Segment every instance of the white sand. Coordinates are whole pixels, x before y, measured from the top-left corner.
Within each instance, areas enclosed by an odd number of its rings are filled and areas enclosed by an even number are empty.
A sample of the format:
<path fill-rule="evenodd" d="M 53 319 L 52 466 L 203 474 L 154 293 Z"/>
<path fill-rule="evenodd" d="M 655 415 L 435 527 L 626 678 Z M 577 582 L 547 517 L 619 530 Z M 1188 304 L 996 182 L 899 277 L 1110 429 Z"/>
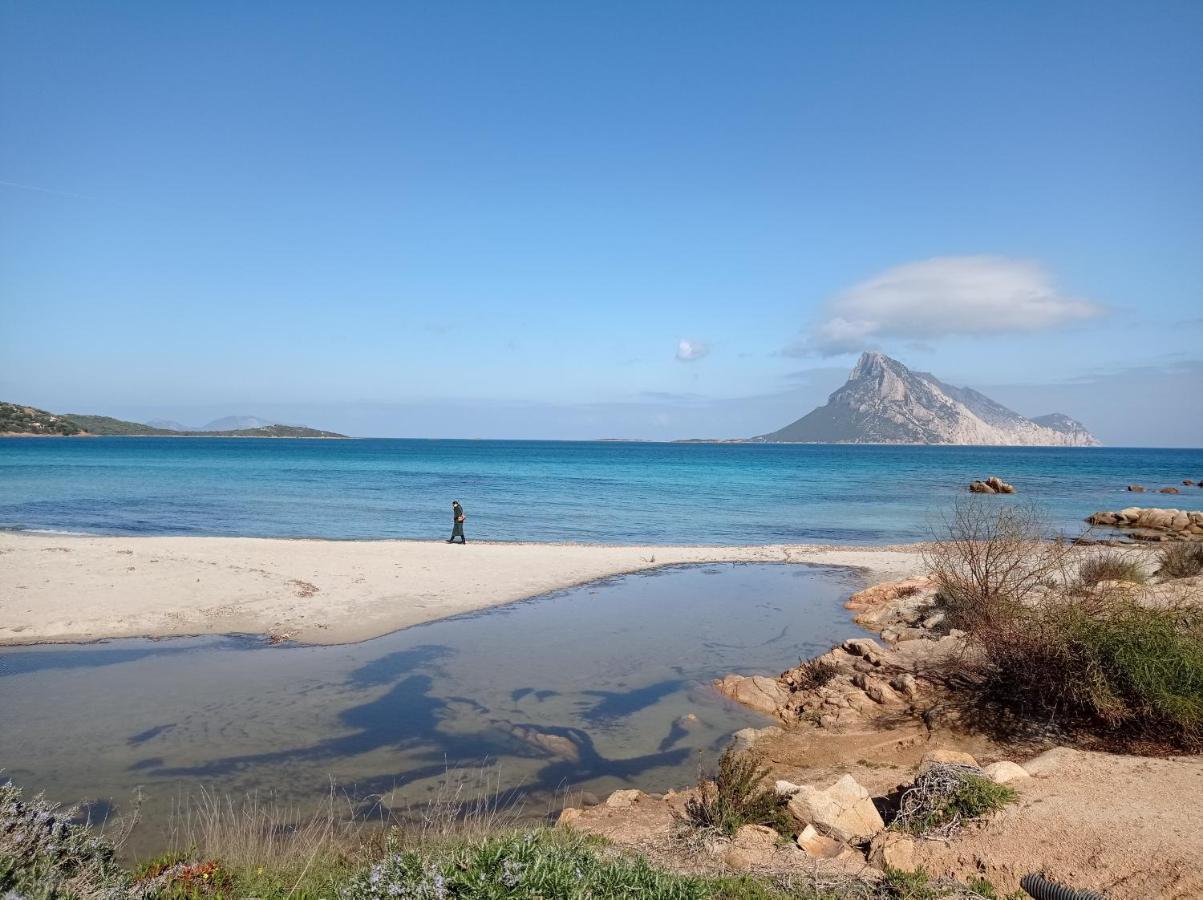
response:
<path fill-rule="evenodd" d="M 306 642 L 330 644 L 362 640 L 427 621 L 511 602 L 610 576 L 681 563 L 732 562 L 794 562 L 860 567 L 875 579 L 903 577 L 921 568 L 915 548 L 874 549 L 807 546 L 687 547 L 473 542 L 464 548 L 440 542 L 297 540 L 183 537 L 96 537 L 0 533 L 0 644 L 83 641 L 118 637 L 226 633 L 275 634 Z"/>

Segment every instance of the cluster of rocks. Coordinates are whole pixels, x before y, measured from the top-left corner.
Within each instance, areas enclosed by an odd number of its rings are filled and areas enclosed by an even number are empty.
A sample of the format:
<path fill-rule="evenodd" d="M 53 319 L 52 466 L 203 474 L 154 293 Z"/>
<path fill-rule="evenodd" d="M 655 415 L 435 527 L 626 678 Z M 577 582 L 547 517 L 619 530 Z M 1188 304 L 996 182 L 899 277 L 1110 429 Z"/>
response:
<path fill-rule="evenodd" d="M 1146 492 L 1146 488 L 1142 485 L 1138 484 L 1129 484 L 1126 488 L 1127 492 L 1142 493 Z M 1181 490 L 1177 487 L 1168 486 L 1160 488 L 1158 492 L 1164 494 L 1179 494 Z M 1184 479 L 1181 485 L 1189 487 L 1197 485 L 1198 487 L 1203 488 L 1203 478 L 1197 482 L 1191 479 Z"/>
<path fill-rule="evenodd" d="M 1001 479 L 995 476 L 991 476 L 984 480 L 974 480 L 969 486 L 969 491 L 974 493 L 991 494 L 1012 494 L 1016 492 L 1014 486 L 1001 480 Z"/>
<path fill-rule="evenodd" d="M 851 862 L 848 871 L 857 871 L 866 862 L 884 872 L 888 867 L 910 871 L 916 867 L 916 838 L 902 831 L 889 830 L 881 811 L 889 807 L 885 797 L 877 798 L 851 775 L 843 774 L 830 784 L 797 784 L 787 780 L 776 780 L 774 789 L 784 802 L 791 826 L 792 846 L 783 846 L 779 832 L 761 825 L 745 825 L 727 842 L 721 841 L 712 848 L 728 866 L 738 869 L 757 869 L 779 854 L 806 854 L 801 859 Z M 691 791 L 647 794 L 637 790 L 624 789 L 613 792 L 593 810 L 571 807 L 560 812 L 558 825 L 590 829 L 591 820 L 649 813 L 667 803 L 679 814 Z M 981 767 L 971 755 L 950 749 L 934 749 L 923 756 L 916 778 L 933 766 L 948 765 L 972 768 L 991 780 L 1017 788 L 1041 771 L 1041 756 L 1024 766 L 1005 760 Z M 909 785 L 896 787 L 890 794 L 901 794 Z"/>
<path fill-rule="evenodd" d="M 918 577 L 880 584 L 853 595 L 846 605 L 857 612 L 856 622 L 879 632 L 886 647 L 869 638 L 851 639 L 824 654 L 776 677 L 729 675 L 713 683 L 720 693 L 788 724 L 806 720 L 823 728 L 842 730 L 857 727 L 884 712 L 901 712 L 919 706 L 930 685 L 924 674 L 933 664 L 966 650 L 962 633 L 944 628 L 943 613 L 935 608 L 936 587 L 928 577 Z"/>
<path fill-rule="evenodd" d="M 1088 524 L 1129 530 L 1133 539 L 1145 541 L 1163 541 L 1182 540 L 1203 541 L 1203 512 L 1174 509 L 1129 507 L 1117 512 L 1097 512 L 1085 519 Z"/>

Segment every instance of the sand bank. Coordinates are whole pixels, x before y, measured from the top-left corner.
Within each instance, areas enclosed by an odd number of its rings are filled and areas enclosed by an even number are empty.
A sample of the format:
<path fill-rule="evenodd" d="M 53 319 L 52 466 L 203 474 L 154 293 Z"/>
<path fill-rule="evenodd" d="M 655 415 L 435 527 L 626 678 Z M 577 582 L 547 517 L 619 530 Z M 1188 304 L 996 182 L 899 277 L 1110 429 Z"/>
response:
<path fill-rule="evenodd" d="M 97 537 L 4 533 L 0 535 L 0 644 L 85 641 L 116 637 L 235 633 L 276 634 L 311 643 L 334 644 L 366 639 L 428 621 L 508 603 L 603 578 L 677 564 L 723 562 L 791 562 L 863 568 L 866 580 L 909 576 L 921 568 L 916 548 L 847 548 L 806 545 L 725 547 L 639 546 L 473 542 L 464 548 L 439 542 L 290 540 L 210 537 Z"/>

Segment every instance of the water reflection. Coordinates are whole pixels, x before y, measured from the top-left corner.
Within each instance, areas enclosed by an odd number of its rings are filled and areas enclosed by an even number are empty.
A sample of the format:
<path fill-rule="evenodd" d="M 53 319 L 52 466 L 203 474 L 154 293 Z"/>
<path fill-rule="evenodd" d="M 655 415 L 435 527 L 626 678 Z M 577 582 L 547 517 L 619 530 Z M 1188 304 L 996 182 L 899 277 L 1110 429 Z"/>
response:
<path fill-rule="evenodd" d="M 689 782 L 733 730 L 765 720 L 716 696 L 708 681 L 729 671 L 778 671 L 848 636 L 852 628 L 841 602 L 859 583 L 844 570 L 764 564 L 665 570 L 653 576 L 631 576 L 492 611 L 422 626 L 356 645 L 333 647 L 272 647 L 251 639 L 212 638 L 169 641 L 117 641 L 102 645 L 0 651 L 0 699 L 8 720 L 22 727 L 0 729 L 0 764 L 21 784 L 65 801 L 104 796 L 119 805 L 140 785 L 145 796 L 144 821 L 160 827 L 175 798 L 198 786 L 231 793 L 268 787 L 286 802 L 305 804 L 325 794 L 331 777 L 364 804 L 418 802 L 435 791 L 448 769 L 488 767 L 496 787 L 542 800 L 569 786 L 599 793 L 634 784 L 652 791 Z"/>

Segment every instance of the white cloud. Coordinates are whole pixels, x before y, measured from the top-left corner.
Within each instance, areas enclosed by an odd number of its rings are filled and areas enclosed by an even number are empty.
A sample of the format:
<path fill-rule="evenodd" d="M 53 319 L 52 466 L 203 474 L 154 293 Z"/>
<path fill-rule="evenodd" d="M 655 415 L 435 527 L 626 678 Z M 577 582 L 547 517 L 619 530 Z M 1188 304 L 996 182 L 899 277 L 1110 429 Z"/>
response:
<path fill-rule="evenodd" d="M 884 339 L 924 341 L 950 336 L 1034 332 L 1102 315 L 1104 308 L 1086 299 L 1064 295 L 1057 290 L 1047 272 L 1038 263 L 988 256 L 935 258 L 894 267 L 854 286 L 833 298 L 808 334 L 784 351 L 789 355 L 831 355 L 859 351 Z"/>
<path fill-rule="evenodd" d="M 684 339 L 679 340 L 676 352 L 676 360 L 684 362 L 691 362 L 702 358 L 709 354 L 711 348 L 706 343 L 696 340 Z"/>

